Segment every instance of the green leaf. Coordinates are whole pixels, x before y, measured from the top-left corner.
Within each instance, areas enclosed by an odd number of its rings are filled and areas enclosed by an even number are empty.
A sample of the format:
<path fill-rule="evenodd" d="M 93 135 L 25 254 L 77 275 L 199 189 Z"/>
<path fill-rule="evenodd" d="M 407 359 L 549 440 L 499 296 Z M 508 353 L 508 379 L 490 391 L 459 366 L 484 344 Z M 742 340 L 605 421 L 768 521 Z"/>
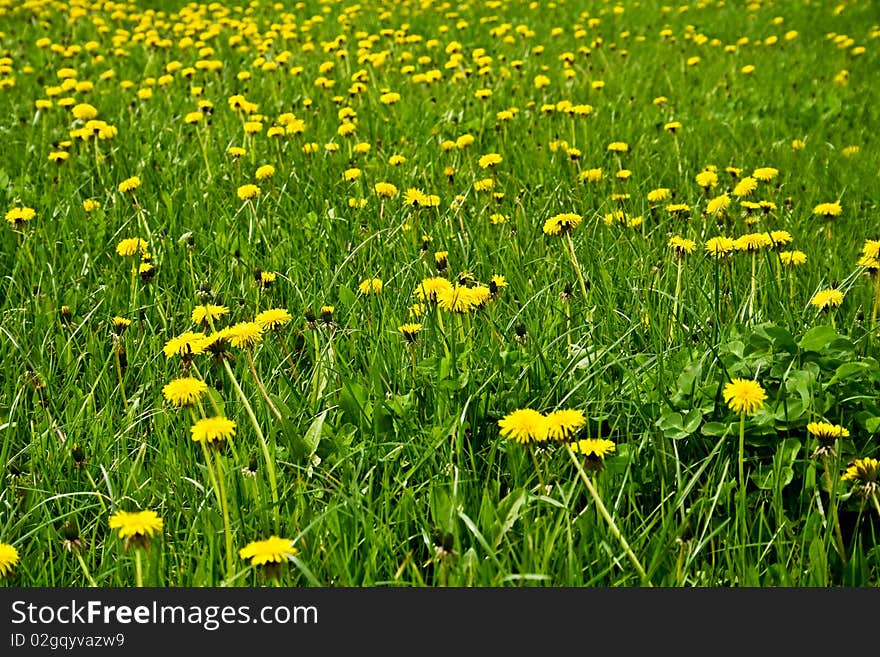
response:
<path fill-rule="evenodd" d="M 517 489 L 508 494 L 498 505 L 496 510 L 496 514 L 499 520 L 492 528 L 493 544 L 496 550 L 501 543 L 505 535 L 513 526 L 519 518 L 527 498 L 525 489 Z"/>
<path fill-rule="evenodd" d="M 801 339 L 799 343 L 800 348 L 805 351 L 821 351 L 834 341 L 838 336 L 836 331 L 829 326 L 817 326 L 807 331 Z"/>
<path fill-rule="evenodd" d="M 324 422 L 329 410 L 325 410 L 314 419 L 309 427 L 302 436 L 295 436 L 292 445 L 294 453 L 300 457 L 310 457 L 317 449 L 320 440 Z"/>
<path fill-rule="evenodd" d="M 765 326 L 764 330 L 773 342 L 774 349 L 795 353 L 797 349 L 797 345 L 793 337 L 790 332 L 783 328 L 775 325 Z"/>
<path fill-rule="evenodd" d="M 826 385 L 829 386 L 843 379 L 851 377 L 858 373 L 868 372 L 869 368 L 869 364 L 862 362 L 850 362 L 840 365 L 836 370 L 834 376 L 830 379 Z"/>

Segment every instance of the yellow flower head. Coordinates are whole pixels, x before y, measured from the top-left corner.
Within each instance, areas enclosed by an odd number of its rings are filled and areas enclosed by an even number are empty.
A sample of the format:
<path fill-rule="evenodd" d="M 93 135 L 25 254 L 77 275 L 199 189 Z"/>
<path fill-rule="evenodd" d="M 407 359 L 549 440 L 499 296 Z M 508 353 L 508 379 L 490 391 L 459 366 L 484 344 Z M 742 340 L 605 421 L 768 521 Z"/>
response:
<path fill-rule="evenodd" d="M 196 324 L 201 325 L 209 325 L 214 321 L 218 320 L 222 316 L 228 314 L 229 308 L 225 306 L 210 304 L 208 303 L 195 307 L 191 315 L 191 321 Z"/>
<path fill-rule="evenodd" d="M 767 398 L 765 391 L 758 382 L 751 380 L 739 378 L 735 378 L 725 386 L 723 393 L 724 400 L 733 411 L 740 414 L 751 414 L 764 407 L 764 402 Z"/>
<path fill-rule="evenodd" d="M 263 180 L 271 178 L 275 173 L 275 166 L 268 164 L 258 167 L 255 173 L 255 178 L 258 180 Z"/>
<path fill-rule="evenodd" d="M 292 539 L 286 539 L 275 536 L 272 536 L 266 540 L 251 542 L 239 551 L 240 559 L 251 559 L 251 565 L 257 566 L 274 563 L 281 563 L 295 556 L 299 553 L 298 549 L 294 547 Z"/>
<path fill-rule="evenodd" d="M 130 192 L 135 190 L 140 187 L 141 181 L 138 176 L 134 176 L 124 180 L 119 184 L 118 188 L 119 192 L 124 193 Z"/>
<path fill-rule="evenodd" d="M 695 249 L 696 245 L 694 241 L 689 239 L 683 238 L 679 236 L 673 236 L 668 241 L 667 246 L 673 249 L 676 255 L 680 256 L 692 254 Z"/>
<path fill-rule="evenodd" d="M 549 439 L 561 441 L 565 440 L 569 440 L 587 423 L 583 411 L 576 409 L 561 409 L 552 412 L 546 415 L 547 429 Z"/>
<path fill-rule="evenodd" d="M 26 207 L 15 207 L 8 211 L 5 216 L 6 221 L 12 226 L 16 226 L 21 225 L 34 218 L 35 212 L 32 208 Z"/>
<path fill-rule="evenodd" d="M 838 216 L 842 213 L 842 207 L 839 201 L 828 203 L 823 203 L 816 205 L 813 209 L 813 214 L 824 217 L 827 219 Z"/>
<path fill-rule="evenodd" d="M 370 278 L 362 281 L 359 285 L 359 290 L 364 296 L 377 295 L 383 290 L 383 283 L 381 279 L 377 278 Z"/>
<path fill-rule="evenodd" d="M 237 188 L 237 195 L 240 200 L 245 201 L 253 199 L 259 196 L 260 192 L 260 188 L 253 184 L 245 184 Z"/>
<path fill-rule="evenodd" d="M 4 577 L 11 573 L 13 569 L 19 562 L 19 554 L 17 549 L 12 545 L 0 542 L 0 577 Z"/>
<path fill-rule="evenodd" d="M 255 322 L 265 330 L 275 330 L 288 323 L 292 320 L 292 316 L 286 309 L 278 308 L 273 308 L 260 312 L 255 318 Z"/>
<path fill-rule="evenodd" d="M 815 307 L 824 310 L 828 310 L 839 307 L 842 303 L 844 298 L 843 293 L 838 290 L 833 288 L 817 291 L 811 299 L 810 303 Z"/>
<path fill-rule="evenodd" d="M 374 190 L 377 196 L 381 198 L 393 198 L 398 194 L 398 190 L 396 186 L 390 183 L 384 182 L 379 182 L 374 186 Z"/>
<path fill-rule="evenodd" d="M 501 435 L 510 438 L 519 443 L 526 444 L 533 442 L 545 442 L 549 436 L 549 426 L 546 416 L 537 411 L 527 408 L 525 409 L 518 409 L 508 414 L 498 422 Z"/>
<path fill-rule="evenodd" d="M 238 348 L 245 348 L 258 343 L 262 340 L 263 328 L 258 322 L 240 322 L 229 328 L 228 338 L 231 345 Z"/>
<path fill-rule="evenodd" d="M 574 213 L 562 213 L 553 216 L 546 220 L 543 226 L 543 232 L 548 235 L 555 236 L 563 235 L 569 232 L 578 226 L 582 221 L 582 217 Z"/>
<path fill-rule="evenodd" d="M 794 250 L 796 251 L 781 251 L 779 254 L 782 264 L 786 266 L 798 266 L 806 263 L 806 254 L 800 251 Z"/>
<path fill-rule="evenodd" d="M 587 456 L 602 459 L 608 454 L 616 450 L 616 445 L 612 440 L 598 439 L 582 439 L 572 444 L 572 451 L 583 454 Z"/>
<path fill-rule="evenodd" d="M 140 251 L 141 255 L 147 254 L 148 244 L 142 239 L 136 237 L 121 240 L 116 247 L 116 253 L 119 255 L 124 257 L 133 256 Z"/>
<path fill-rule="evenodd" d="M 411 344 L 415 342 L 418 335 L 422 329 L 422 324 L 418 323 L 406 323 L 398 327 L 398 330 L 405 339 L 407 343 Z"/>
<path fill-rule="evenodd" d="M 735 243 L 733 239 L 723 236 L 719 236 L 710 239 L 706 242 L 705 247 L 706 252 L 715 257 L 720 257 L 731 253 L 735 247 Z"/>
<path fill-rule="evenodd" d="M 214 416 L 216 417 L 203 418 L 199 419 L 191 428 L 192 439 L 193 441 L 205 444 L 219 443 L 234 436 L 236 424 L 235 422 L 223 416 Z"/>
<path fill-rule="evenodd" d="M 204 350 L 205 333 L 185 332 L 168 340 L 162 350 L 168 359 L 179 354 L 182 358 L 187 359 L 199 354 Z"/>
<path fill-rule="evenodd" d="M 163 387 L 163 394 L 165 399 L 175 407 L 185 407 L 194 405 L 208 389 L 207 384 L 200 380 L 192 377 L 183 377 L 171 381 Z"/>
<path fill-rule="evenodd" d="M 155 533 L 161 531 L 163 527 L 163 522 L 156 512 L 151 510 L 146 510 L 137 512 L 118 511 L 109 518 L 109 525 L 111 529 L 119 529 L 118 537 L 126 540 L 127 547 L 132 541 L 145 540 L 153 537 Z"/>

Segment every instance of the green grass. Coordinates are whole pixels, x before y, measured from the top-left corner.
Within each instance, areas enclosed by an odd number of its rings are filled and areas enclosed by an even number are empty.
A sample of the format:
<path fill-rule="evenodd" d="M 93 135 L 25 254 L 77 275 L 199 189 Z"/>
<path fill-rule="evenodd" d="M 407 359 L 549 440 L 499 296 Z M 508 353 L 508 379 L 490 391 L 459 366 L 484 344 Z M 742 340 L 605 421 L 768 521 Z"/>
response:
<path fill-rule="evenodd" d="M 872 586 L 880 582 L 880 507 L 840 475 L 854 458 L 879 457 L 877 274 L 856 265 L 866 240 L 878 240 L 878 44 L 880 16 L 871 1 L 840 3 L 689 3 L 687 12 L 648 0 L 617 15 L 608 3 L 469 3 L 459 6 L 366 2 L 304 3 L 289 10 L 203 6 L 200 15 L 169 2 L 165 12 L 97 10 L 74 20 L 56 5 L 4 9 L 0 98 L 0 208 L 33 207 L 34 220 L 0 229 L 0 469 L 0 541 L 15 546 L 21 558 L 2 582 L 20 586 L 129 586 L 135 583 L 134 555 L 107 525 L 116 510 L 155 509 L 165 523 L 145 554 L 143 584 L 163 586 L 264 585 L 270 580 L 236 553 L 249 542 L 275 535 L 293 540 L 300 554 L 281 571 L 282 584 L 302 586 Z M 232 348 L 229 368 L 200 354 L 192 370 L 162 352 L 169 339 L 192 329 L 192 309 L 207 300 L 230 308 L 217 327 L 248 321 L 267 308 L 287 308 L 294 320 L 249 351 L 272 404 L 259 391 L 244 350 Z M 561 443 L 540 443 L 535 450 L 499 435 L 498 420 L 517 409 L 580 408 L 588 420 L 579 438 L 609 438 L 617 447 L 589 477 L 593 496 Z M 200 446 L 190 439 L 193 414 L 165 403 L 161 388 L 184 373 L 203 378 L 213 391 L 193 413 L 220 411 L 238 424 L 234 443 L 213 454 L 221 466 L 234 553 L 230 572 L 221 504 Z M 486 284 L 496 274 L 508 282 L 484 308 L 458 315 L 432 306 L 421 320 L 408 314 L 424 277 L 465 273 Z M 704 252 L 708 238 L 788 230 L 807 263 L 784 268 L 776 248 L 715 259 Z M 776 167 L 780 174 L 747 198 L 774 202 L 770 212 L 744 213 L 736 196 L 724 217 L 706 216 L 706 202 L 737 184 L 725 168 Z M 743 481 L 738 477 L 740 418 L 724 403 L 722 388 L 734 376 L 758 380 L 768 395 L 764 408 L 745 420 Z M 58 100 L 90 103 L 119 133 L 107 141 L 69 138 L 81 124 Z M 571 236 L 588 293 L 584 297 L 565 240 L 541 232 L 547 218 L 565 211 L 584 217 Z M 155 276 L 144 282 L 114 248 L 130 236 L 147 240 Z M 824 420 L 847 428 L 825 470 L 806 425 Z M 227 99 L 235 93 L 258 105 L 263 131 L 249 137 Z M 303 134 L 269 138 L 266 131 L 286 112 L 306 122 Z M 810 305 L 814 292 L 833 286 L 845 293 L 841 307 L 825 313 Z M 678 217 L 645 197 L 663 186 L 692 211 Z M 94 89 L 48 95 L 65 66 Z M 675 234 L 696 242 L 684 260 L 676 296 L 677 262 L 666 241 Z M 409 187 L 440 196 L 440 207 L 413 209 L 401 200 Z M 839 200 L 843 209 L 827 232 L 813 206 Z M 719 185 L 706 194 L 694 180 L 708 164 L 718 167 Z M 594 106 L 588 117 L 541 109 L 562 101 Z M 337 135 L 343 106 L 357 112 L 354 136 Z M 277 479 L 277 506 L 255 424 L 264 435 Z M 401 195 L 383 202 L 372 189 L 381 180 L 395 184 Z M 202 99 L 214 105 L 198 125 L 183 121 Z M 363 296 L 357 286 L 372 276 L 384 281 L 380 295 Z M 410 347 L 397 328 L 412 320 L 424 326 Z M 616 209 L 642 221 L 630 227 L 603 220 Z M 237 187 L 256 181 L 259 199 L 240 202 Z M 578 181 L 579 172 L 597 166 L 605 173 L 596 183 Z M 466 133 L 476 138 L 467 149 L 440 147 Z M 504 158 L 492 172 L 477 165 L 487 152 Z M 255 270 L 278 274 L 268 289 L 255 283 Z M 448 270 L 437 272 L 433 253 L 448 250 Z M 271 180 L 253 180 L 263 163 L 276 167 Z M 443 76 L 433 84 L 412 78 L 434 68 Z M 133 322 L 117 337 L 111 319 L 118 315 Z M 133 193 L 116 188 L 131 175 L 142 181 Z M 402 94 L 394 106 L 378 100 L 386 89 Z M 499 197 L 473 188 L 489 176 Z M 71 154 L 60 166 L 46 159 L 59 148 Z M 613 140 L 630 145 L 623 156 L 606 151 Z M 336 81 L 329 91 L 313 85 L 320 74 Z M 334 306 L 332 326 L 320 319 L 323 305 Z M 350 166 L 363 170 L 358 181 L 342 180 Z M 216 72 L 196 66 L 208 59 L 223 62 Z M 367 89 L 348 92 L 360 70 Z M 464 58 L 447 67 L 456 41 Z M 263 71 L 259 55 L 283 63 Z M 230 145 L 248 149 L 239 159 L 226 153 Z M 85 199 L 98 199 L 102 207 L 87 214 Z M 182 66 L 161 82 L 171 61 Z M 507 123 L 495 113 L 517 108 Z M 235 383 L 253 408 L 252 422 Z"/>

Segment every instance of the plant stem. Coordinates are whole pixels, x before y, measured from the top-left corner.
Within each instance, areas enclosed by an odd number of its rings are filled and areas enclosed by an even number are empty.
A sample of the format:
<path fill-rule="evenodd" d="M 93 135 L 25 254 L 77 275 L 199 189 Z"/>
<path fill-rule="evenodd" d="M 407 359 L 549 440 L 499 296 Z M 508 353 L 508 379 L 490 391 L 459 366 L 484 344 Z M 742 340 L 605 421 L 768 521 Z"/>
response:
<path fill-rule="evenodd" d="M 223 518 L 226 550 L 226 562 L 227 572 L 226 576 L 227 580 L 231 580 L 235 576 L 234 559 L 234 554 L 231 527 L 229 516 L 227 497 L 224 480 L 224 471 L 222 465 L 222 460 L 219 454 L 218 455 L 216 466 L 216 474 L 211 453 L 203 441 L 202 447 L 207 466 L 217 488 Z"/>
<path fill-rule="evenodd" d="M 136 584 L 136 587 L 141 588 L 143 587 L 142 557 L 142 552 L 140 548 L 136 548 L 135 551 Z"/>
<path fill-rule="evenodd" d="M 683 258 L 677 256 L 677 268 L 676 281 L 674 295 L 674 302 L 673 309 L 670 321 L 669 334 L 669 339 L 672 340 L 674 333 L 675 326 L 677 322 L 679 299 L 681 288 L 681 280 L 683 265 Z"/>
<path fill-rule="evenodd" d="M 279 514 L 279 502 L 274 461 L 270 454 L 268 444 L 256 418 L 253 410 L 233 372 L 228 362 L 224 359 L 223 363 L 227 373 L 234 386 L 237 395 L 242 402 L 245 408 L 252 425 L 257 435 L 266 464 L 273 507 L 273 513 L 275 520 L 276 532 L 280 523 Z"/>
<path fill-rule="evenodd" d="M 828 454 L 823 454 L 822 457 L 824 469 L 824 474 L 828 491 L 829 499 L 828 503 L 833 525 L 837 551 L 844 563 L 846 563 L 846 552 L 842 535 L 835 496 L 835 490 L 830 473 Z"/>
<path fill-rule="evenodd" d="M 572 450 L 570 445 L 566 443 L 565 448 L 576 468 L 579 476 L 584 483 L 615 538 L 619 541 L 622 547 L 640 576 L 644 585 L 651 587 L 652 585 L 644 569 L 630 547 L 607 510 L 598 493 Z"/>
<path fill-rule="evenodd" d="M 79 563 L 88 582 L 91 587 L 98 587 L 95 581 L 90 574 L 82 556 L 79 550 L 73 549 L 76 555 Z"/>
<path fill-rule="evenodd" d="M 250 351 L 246 349 L 245 351 L 247 356 L 250 372 L 257 386 L 273 414 L 279 419 L 283 419 L 282 415 L 270 398 L 261 380 L 256 371 Z"/>
<path fill-rule="evenodd" d="M 114 357 L 117 374 L 118 376 L 120 392 L 122 397 L 124 408 L 127 414 L 129 408 L 125 391 L 119 351 L 119 346 L 114 346 Z"/>
<path fill-rule="evenodd" d="M 570 232 L 566 232 L 566 237 L 572 262 L 575 269 L 583 299 L 586 303 L 587 295 L 587 291 L 585 281 L 577 259 L 573 242 Z"/>
<path fill-rule="evenodd" d="M 745 413 L 740 413 L 740 422 L 738 460 L 739 498 L 737 513 L 740 520 L 739 527 L 740 533 L 739 542 L 742 570 L 743 577 L 747 566 L 746 561 L 746 545 L 747 523 L 746 500 L 746 484 L 744 470 L 744 444 L 745 422 Z"/>

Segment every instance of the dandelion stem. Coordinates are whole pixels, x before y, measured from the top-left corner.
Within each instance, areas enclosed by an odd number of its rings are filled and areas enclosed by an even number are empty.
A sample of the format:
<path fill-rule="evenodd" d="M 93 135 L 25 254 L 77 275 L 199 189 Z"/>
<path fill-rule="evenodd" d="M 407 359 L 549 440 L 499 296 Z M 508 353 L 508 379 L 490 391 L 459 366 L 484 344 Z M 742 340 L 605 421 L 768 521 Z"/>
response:
<path fill-rule="evenodd" d="M 622 547 L 646 586 L 651 587 L 652 585 L 644 569 L 609 513 L 606 508 L 599 495 L 574 453 L 570 445 L 566 443 L 565 448 L 568 454 L 575 466 L 579 476 L 584 483 L 595 502 L 601 514 L 608 525 L 613 535 L 620 543 Z"/>
<path fill-rule="evenodd" d="M 540 488 L 541 490 L 541 494 L 544 494 L 545 490 L 545 486 L 541 468 L 538 461 L 534 450 L 534 446 L 530 443 L 528 445 L 528 450 L 531 458 L 533 462 L 538 479 Z"/>
<path fill-rule="evenodd" d="M 739 544 L 743 571 L 743 575 L 747 566 L 746 561 L 746 539 L 747 529 L 746 518 L 747 514 L 746 509 L 746 484 L 744 470 L 744 453 L 745 413 L 740 413 L 740 422 L 738 452 L 739 506 L 737 511 L 740 521 L 739 525 L 740 533 Z"/>
<path fill-rule="evenodd" d="M 97 584 L 90 574 L 89 571 L 81 554 L 78 550 L 74 550 L 78 561 L 88 582 L 91 587 L 97 587 Z"/>
<path fill-rule="evenodd" d="M 249 368 L 251 374 L 257 386 L 273 414 L 279 419 L 283 419 L 282 415 L 270 398 L 261 380 L 256 371 L 250 350 L 245 350 L 247 356 Z"/>
<path fill-rule="evenodd" d="M 566 237 L 573 266 L 574 266 L 578 279 L 583 299 L 586 301 L 587 297 L 587 291 L 585 281 L 577 259 L 573 242 L 570 232 L 566 232 Z"/>
<path fill-rule="evenodd" d="M 669 333 L 669 338 L 671 341 L 674 335 L 674 330 L 677 322 L 679 302 L 679 298 L 681 290 L 681 279 L 683 267 L 683 258 L 677 256 L 677 268 L 676 281 L 673 302 L 673 309 L 670 322 Z"/>
<path fill-rule="evenodd" d="M 834 529 L 834 533 L 837 551 L 844 563 L 846 563 L 846 552 L 839 520 L 834 486 L 831 478 L 828 455 L 823 453 L 822 457 L 824 469 L 824 474 L 829 496 L 829 508 Z"/>
<path fill-rule="evenodd" d="M 143 580 L 142 557 L 142 553 L 141 549 L 137 548 L 135 550 L 136 587 L 141 588 L 143 587 Z"/>
<path fill-rule="evenodd" d="M 114 349 L 114 359 L 119 382 L 119 387 L 125 411 L 127 413 L 129 409 L 124 384 L 118 345 Z"/>
<path fill-rule="evenodd" d="M 757 251 L 753 251 L 751 261 L 751 275 L 750 294 L 748 306 L 748 311 L 749 323 L 752 323 L 754 318 L 754 305 L 756 294 L 756 267 Z"/>
<path fill-rule="evenodd" d="M 218 452 L 216 467 L 216 474 L 212 474 L 212 477 L 216 477 L 215 484 L 217 486 L 218 496 L 220 502 L 224 525 L 226 554 L 227 580 L 231 580 L 235 576 L 234 557 L 234 552 L 226 491 L 224 479 L 224 470 L 222 464 L 222 459 Z M 210 452 L 204 442 L 202 442 L 202 447 L 208 469 L 213 473 L 215 469 Z"/>
<path fill-rule="evenodd" d="M 878 498 L 876 492 L 873 492 L 871 495 L 872 500 L 875 508 L 878 514 L 879 516 L 880 514 L 880 502 L 878 502 Z"/>
<path fill-rule="evenodd" d="M 276 528 L 276 532 L 279 525 L 279 502 L 274 461 L 270 454 L 268 444 L 256 418 L 253 410 L 233 372 L 227 360 L 224 359 L 223 363 L 227 373 L 234 386 L 237 395 L 242 402 L 245 408 L 252 425 L 257 435 L 266 464 L 269 481 L 272 502 Z"/>

